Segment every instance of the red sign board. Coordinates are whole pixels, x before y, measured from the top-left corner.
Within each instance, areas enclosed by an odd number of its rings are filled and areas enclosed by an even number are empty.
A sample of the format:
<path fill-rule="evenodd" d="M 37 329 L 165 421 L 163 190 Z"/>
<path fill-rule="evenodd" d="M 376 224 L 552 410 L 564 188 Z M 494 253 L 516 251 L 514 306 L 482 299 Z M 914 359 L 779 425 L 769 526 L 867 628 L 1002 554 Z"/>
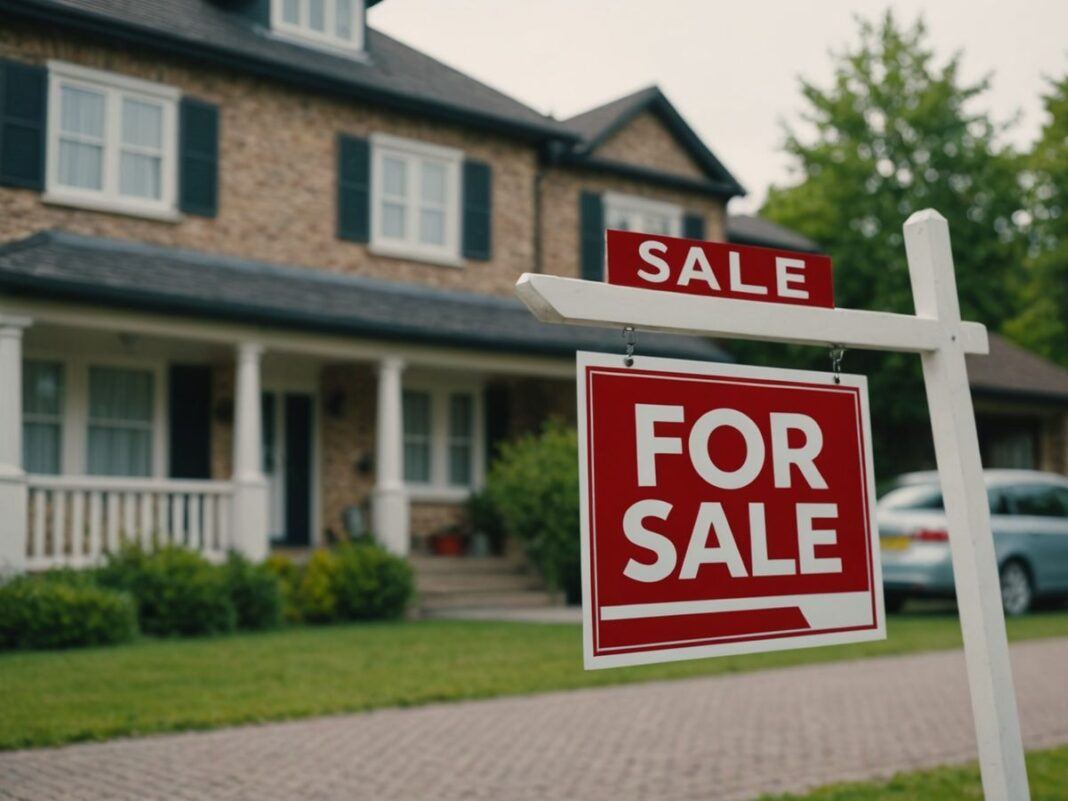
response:
<path fill-rule="evenodd" d="M 608 284 L 738 299 L 833 308 L 834 300 L 830 257 L 821 255 L 608 229 L 606 233 L 606 280 Z"/>
<path fill-rule="evenodd" d="M 586 667 L 594 668 L 885 638 L 865 378 L 843 375 L 837 384 L 829 374 L 638 357 L 628 369 L 621 355 L 579 353 L 578 376 L 585 650 Z"/>

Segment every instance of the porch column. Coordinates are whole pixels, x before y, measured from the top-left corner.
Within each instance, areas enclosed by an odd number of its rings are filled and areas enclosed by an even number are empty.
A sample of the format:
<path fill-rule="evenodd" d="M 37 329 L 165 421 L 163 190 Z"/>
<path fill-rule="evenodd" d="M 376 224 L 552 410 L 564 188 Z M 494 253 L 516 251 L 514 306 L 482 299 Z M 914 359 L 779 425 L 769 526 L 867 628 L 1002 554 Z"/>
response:
<path fill-rule="evenodd" d="M 235 384 L 233 442 L 233 482 L 234 488 L 232 534 L 234 548 L 255 562 L 264 559 L 268 553 L 268 496 L 267 481 L 262 469 L 262 437 L 260 365 L 263 348 L 260 344 L 247 342 L 239 344 L 237 351 Z"/>
<path fill-rule="evenodd" d="M 22 572 L 26 566 L 27 524 L 27 491 L 26 476 L 22 463 L 22 331 L 32 323 L 29 318 L 0 315 L 0 385 L 3 389 L 0 393 L 0 575 L 10 572 Z"/>
<path fill-rule="evenodd" d="M 406 556 L 410 546 L 409 521 L 409 503 L 403 476 L 402 373 L 405 365 L 401 359 L 391 357 L 382 360 L 379 365 L 378 374 L 375 471 L 376 481 L 372 499 L 372 531 L 377 540 L 393 553 Z"/>

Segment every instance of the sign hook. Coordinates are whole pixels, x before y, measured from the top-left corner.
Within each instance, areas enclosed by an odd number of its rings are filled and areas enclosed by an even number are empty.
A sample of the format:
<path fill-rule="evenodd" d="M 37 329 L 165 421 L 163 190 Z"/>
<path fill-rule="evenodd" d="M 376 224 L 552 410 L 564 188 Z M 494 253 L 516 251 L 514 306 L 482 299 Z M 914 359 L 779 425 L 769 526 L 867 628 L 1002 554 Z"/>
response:
<path fill-rule="evenodd" d="M 842 345 L 832 344 L 830 347 L 829 354 L 832 366 L 834 384 L 841 384 L 841 366 L 846 350 Z"/>
<path fill-rule="evenodd" d="M 623 328 L 622 334 L 625 342 L 625 349 L 624 364 L 627 368 L 633 366 L 634 360 L 633 356 L 635 351 L 636 343 L 636 332 L 633 326 L 628 325 Z"/>

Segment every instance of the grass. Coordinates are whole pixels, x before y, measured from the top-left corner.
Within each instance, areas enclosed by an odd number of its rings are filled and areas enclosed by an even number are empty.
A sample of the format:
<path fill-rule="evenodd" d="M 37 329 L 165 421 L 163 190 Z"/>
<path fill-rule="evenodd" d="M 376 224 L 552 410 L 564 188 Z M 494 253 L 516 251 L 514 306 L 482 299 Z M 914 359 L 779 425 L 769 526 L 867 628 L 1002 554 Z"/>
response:
<path fill-rule="evenodd" d="M 975 764 L 962 767 L 946 767 L 912 773 L 899 774 L 888 780 L 830 785 L 806 794 L 765 795 L 759 801 L 982 801 L 983 797 L 978 768 Z M 1068 796 L 1068 746 L 1026 755 L 1032 801 L 1064 801 Z"/>
<path fill-rule="evenodd" d="M 126 646 L 59 652 L 19 652 L 0 655 L 0 749 L 41 746 L 173 730 L 211 728 L 227 725 L 465 699 L 652 680 L 714 675 L 776 667 L 959 647 L 960 629 L 954 613 L 891 616 L 886 641 L 590 672 L 582 671 L 580 626 L 456 621 L 426 621 L 295 628 L 263 633 L 190 640 L 142 640 Z M 1010 620 L 1008 628 L 1013 639 L 1068 635 L 1068 612 L 1051 612 Z"/>

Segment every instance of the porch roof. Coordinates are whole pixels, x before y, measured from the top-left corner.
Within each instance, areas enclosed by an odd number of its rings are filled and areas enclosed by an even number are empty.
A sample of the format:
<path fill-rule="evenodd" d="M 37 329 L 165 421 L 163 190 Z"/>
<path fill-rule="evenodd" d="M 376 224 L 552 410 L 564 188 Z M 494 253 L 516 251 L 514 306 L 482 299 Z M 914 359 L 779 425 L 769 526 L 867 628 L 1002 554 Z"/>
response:
<path fill-rule="evenodd" d="M 518 300 L 292 267 L 137 242 L 87 236 L 52 229 L 0 246 L 0 292 L 252 324 L 497 351 L 571 356 L 576 350 L 622 350 L 621 334 L 615 330 L 542 324 Z M 639 353 L 729 362 L 729 355 L 709 339 L 652 333 L 640 335 Z"/>
<path fill-rule="evenodd" d="M 966 356 L 970 383 L 973 393 L 1032 401 L 1042 401 L 1063 404 L 1068 403 L 1068 370 L 1018 345 L 991 331 L 989 336 L 990 346 L 989 356 Z"/>

